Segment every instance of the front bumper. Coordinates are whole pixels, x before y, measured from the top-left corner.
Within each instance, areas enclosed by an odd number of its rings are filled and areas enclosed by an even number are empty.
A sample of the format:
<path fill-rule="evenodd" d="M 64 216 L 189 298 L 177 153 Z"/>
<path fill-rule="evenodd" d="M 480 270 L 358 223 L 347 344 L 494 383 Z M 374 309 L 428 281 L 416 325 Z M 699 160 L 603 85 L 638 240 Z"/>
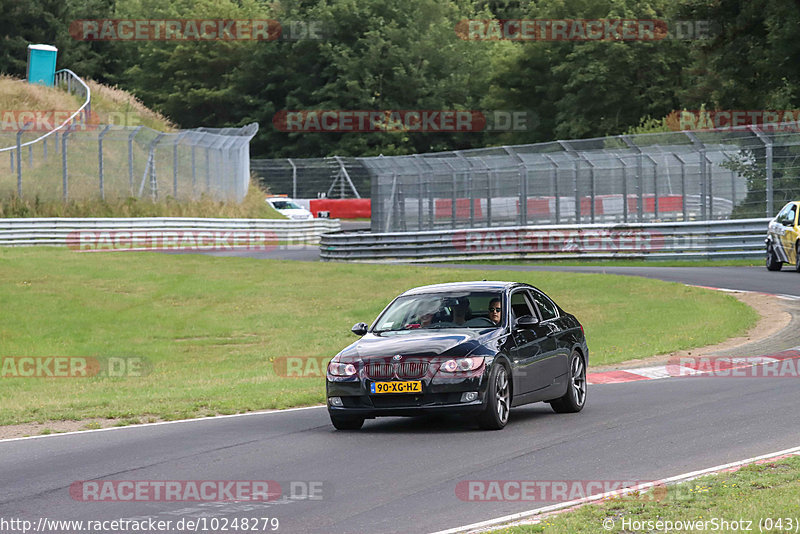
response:
<path fill-rule="evenodd" d="M 422 393 L 382 394 L 370 394 L 370 385 L 373 380 L 363 378 L 357 379 L 327 379 L 326 386 L 329 413 L 341 415 L 353 415 L 368 418 L 387 416 L 416 416 L 434 413 L 475 413 L 481 411 L 485 405 L 486 380 L 483 375 L 461 379 L 443 378 L 423 378 Z M 468 402 L 460 402 L 464 392 L 478 392 L 478 399 Z M 343 407 L 330 406 L 330 397 L 338 397 L 342 399 Z"/>

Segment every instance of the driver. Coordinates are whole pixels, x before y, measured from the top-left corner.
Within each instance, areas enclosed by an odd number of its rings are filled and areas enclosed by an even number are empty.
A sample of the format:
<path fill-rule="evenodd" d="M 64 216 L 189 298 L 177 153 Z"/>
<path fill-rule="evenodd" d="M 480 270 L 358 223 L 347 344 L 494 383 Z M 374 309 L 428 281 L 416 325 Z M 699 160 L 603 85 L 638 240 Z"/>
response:
<path fill-rule="evenodd" d="M 499 325 L 501 320 L 501 313 L 502 309 L 501 304 L 501 298 L 494 298 L 489 302 L 488 315 L 489 319 L 493 321 L 497 325 Z"/>

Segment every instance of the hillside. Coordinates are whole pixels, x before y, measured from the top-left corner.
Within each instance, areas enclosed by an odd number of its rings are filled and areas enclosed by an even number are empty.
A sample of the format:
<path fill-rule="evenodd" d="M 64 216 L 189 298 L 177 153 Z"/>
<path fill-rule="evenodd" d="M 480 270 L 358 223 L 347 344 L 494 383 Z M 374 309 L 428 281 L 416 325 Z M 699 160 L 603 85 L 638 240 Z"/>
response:
<path fill-rule="evenodd" d="M 16 194 L 16 174 L 8 164 L 8 155 L 2 154 L 0 160 L 0 217 L 106 217 L 173 216 L 238 218 L 283 218 L 264 201 L 264 191 L 260 190 L 256 181 L 252 181 L 247 195 L 242 203 L 227 203 L 203 197 L 193 201 L 180 201 L 167 197 L 156 203 L 146 198 L 112 198 L 104 201 L 92 195 L 66 202 L 54 198 L 52 194 L 39 194 L 35 188 L 21 199 Z M 0 75 L 0 148 L 14 146 L 20 111 L 61 112 L 71 112 L 81 107 L 82 99 L 61 89 L 29 84 L 23 79 Z M 91 122 L 102 124 L 145 126 L 158 131 L 168 132 L 177 131 L 177 126 L 160 114 L 149 109 L 130 93 L 88 80 L 91 91 Z M 23 169 L 23 183 L 27 186 L 33 183 L 42 191 L 60 190 L 61 176 L 61 159 L 50 158 L 44 164 L 44 158 L 37 155 L 34 167 Z M 80 161 L 71 163 L 72 173 L 80 175 L 82 164 L 85 160 L 89 174 L 96 172 L 96 144 L 74 145 L 72 157 Z M 105 149 L 109 168 L 122 164 L 110 145 Z M 45 133 L 41 131 L 27 133 L 22 141 L 33 139 Z M 81 161 L 81 153 L 74 150 L 87 152 Z M 69 190 L 77 190 L 77 185 Z"/>
<path fill-rule="evenodd" d="M 115 87 L 110 87 L 87 79 L 92 94 L 91 107 L 93 115 L 92 120 L 102 124 L 120 124 L 123 119 L 134 125 L 143 125 L 159 131 L 174 131 L 177 127 L 160 114 L 149 109 L 130 93 Z M 0 74 L 0 114 L 0 121 L 6 112 L 37 111 L 74 111 L 83 103 L 80 98 L 57 88 L 29 84 L 24 80 Z"/>

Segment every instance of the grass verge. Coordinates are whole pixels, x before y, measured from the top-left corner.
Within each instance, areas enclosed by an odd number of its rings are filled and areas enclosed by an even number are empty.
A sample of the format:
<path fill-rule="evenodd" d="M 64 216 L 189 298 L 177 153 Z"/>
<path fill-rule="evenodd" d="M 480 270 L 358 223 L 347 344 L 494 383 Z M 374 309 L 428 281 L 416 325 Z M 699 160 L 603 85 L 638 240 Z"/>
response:
<path fill-rule="evenodd" d="M 495 534 L 522 534 L 537 533 L 558 534 L 613 532 L 797 532 L 798 510 L 800 499 L 800 456 L 782 460 L 747 466 L 735 472 L 707 476 L 688 482 L 668 487 L 666 494 L 655 498 L 651 492 L 638 496 L 622 497 L 543 519 L 539 524 L 518 526 L 491 531 Z M 666 529 L 667 521 L 671 522 L 672 529 Z"/>
<path fill-rule="evenodd" d="M 266 193 L 252 182 L 249 190 L 242 203 L 220 201 L 204 196 L 197 200 L 185 201 L 178 201 L 171 197 L 155 202 L 147 198 L 136 198 L 132 197 L 104 200 L 97 198 L 89 198 L 65 202 L 57 200 L 43 200 L 38 197 L 21 199 L 15 195 L 0 199 L 0 218 L 59 217 L 170 217 L 227 218 L 286 219 L 264 201 Z"/>
<path fill-rule="evenodd" d="M 272 363 L 281 356 L 331 356 L 356 339 L 348 330 L 356 321 L 372 321 L 394 295 L 421 284 L 493 278 L 528 282 L 543 289 L 584 323 L 591 353 L 590 363 L 598 365 L 712 344 L 743 333 L 758 319 L 755 311 L 728 295 L 654 280 L 591 274 L 491 272 L 406 266 L 297 262 L 147 253 L 82 253 L 52 248 L 4 248 L 0 250 L 0 357 L 49 356 L 86 357 L 144 357 L 149 373 L 144 376 L 77 378 L 0 378 L 0 424 L 84 419 L 98 417 L 137 421 L 155 417 L 166 420 L 322 403 L 324 397 L 323 378 L 286 378 L 277 375 Z"/>

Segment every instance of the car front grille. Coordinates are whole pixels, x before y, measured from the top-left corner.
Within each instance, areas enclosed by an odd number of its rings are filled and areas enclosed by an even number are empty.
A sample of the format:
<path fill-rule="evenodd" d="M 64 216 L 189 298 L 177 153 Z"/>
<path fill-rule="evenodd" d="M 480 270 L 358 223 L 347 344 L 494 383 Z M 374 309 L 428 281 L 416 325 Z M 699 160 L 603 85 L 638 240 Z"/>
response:
<path fill-rule="evenodd" d="M 393 377 L 394 372 L 392 364 L 388 363 L 369 363 L 366 367 L 366 374 L 368 378 L 375 379 L 388 379 Z"/>
<path fill-rule="evenodd" d="M 408 361 L 400 363 L 391 363 L 375 362 L 369 363 L 365 366 L 366 376 L 371 379 L 389 379 L 396 378 L 405 379 L 422 378 L 426 374 L 429 365 L 428 362 L 418 361 Z"/>
<path fill-rule="evenodd" d="M 427 370 L 428 366 L 427 362 L 402 362 L 404 363 L 397 364 L 396 371 L 398 378 L 420 378 L 424 376 Z"/>

